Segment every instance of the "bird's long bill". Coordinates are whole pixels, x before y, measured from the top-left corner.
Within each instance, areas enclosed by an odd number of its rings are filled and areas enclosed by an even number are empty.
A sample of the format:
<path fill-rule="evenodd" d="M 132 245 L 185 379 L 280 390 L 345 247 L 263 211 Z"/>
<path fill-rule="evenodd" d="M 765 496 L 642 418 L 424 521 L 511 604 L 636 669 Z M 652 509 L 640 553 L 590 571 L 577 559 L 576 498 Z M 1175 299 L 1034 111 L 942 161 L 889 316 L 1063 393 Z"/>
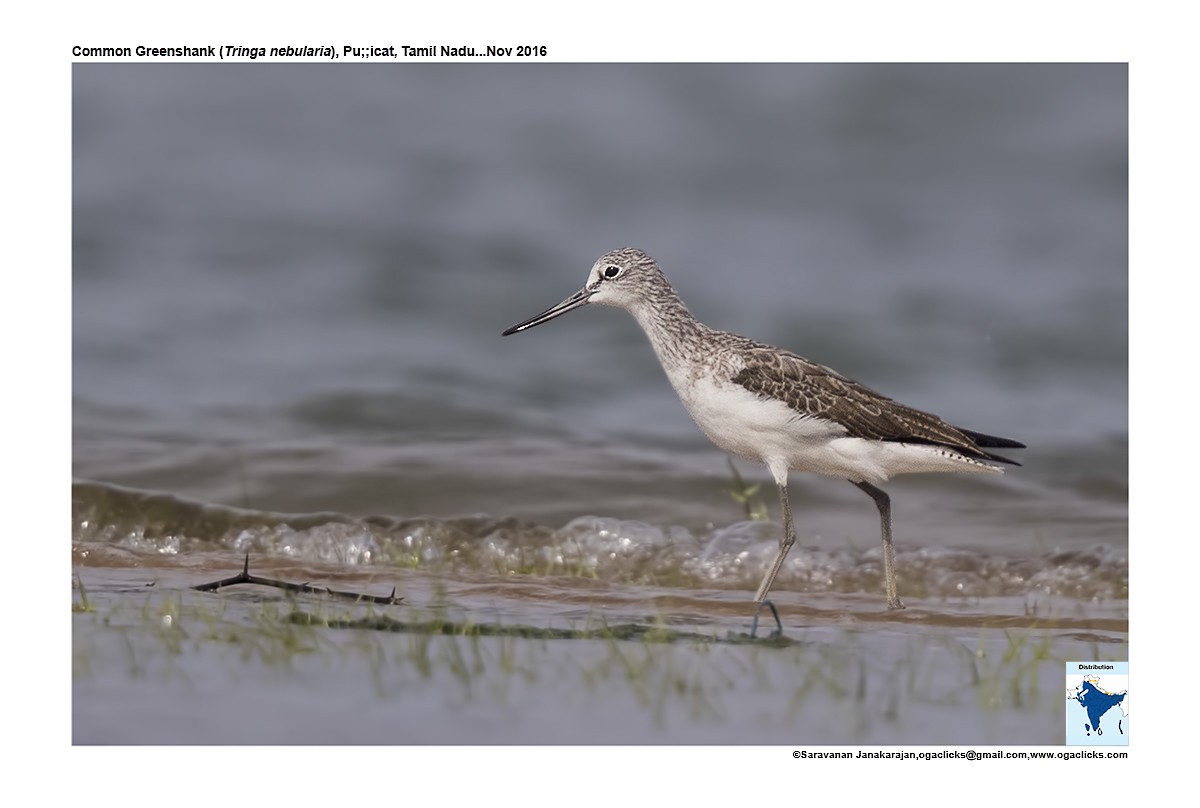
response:
<path fill-rule="evenodd" d="M 574 294 L 558 304 L 531 318 L 509 328 L 502 333 L 504 337 L 544 323 L 581 306 L 587 304 L 594 291 L 584 288 Z"/>

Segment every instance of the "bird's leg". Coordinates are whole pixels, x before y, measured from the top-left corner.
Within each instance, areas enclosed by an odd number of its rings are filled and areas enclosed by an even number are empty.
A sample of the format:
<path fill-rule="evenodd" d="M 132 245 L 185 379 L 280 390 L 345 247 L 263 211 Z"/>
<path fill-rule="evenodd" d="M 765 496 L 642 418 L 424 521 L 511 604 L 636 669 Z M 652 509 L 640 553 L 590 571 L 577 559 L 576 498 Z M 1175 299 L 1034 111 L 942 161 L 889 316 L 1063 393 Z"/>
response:
<path fill-rule="evenodd" d="M 755 602 L 762 605 L 774 581 L 781 569 L 787 555 L 795 540 L 791 510 L 789 503 L 786 482 L 778 484 L 784 521 L 784 536 L 780 543 L 779 550 L 755 595 Z"/>
<path fill-rule="evenodd" d="M 764 600 L 757 605 L 753 619 L 750 634 L 751 640 L 756 639 L 756 635 L 760 614 L 764 606 L 769 608 L 776 622 L 776 628 L 767 639 L 771 640 L 776 639 L 782 636 L 782 624 L 777 610 L 773 603 L 769 600 Z"/>
<path fill-rule="evenodd" d="M 894 610 L 906 608 L 898 597 L 895 567 L 895 554 L 891 529 L 890 498 L 884 491 L 866 482 L 854 482 L 855 485 L 870 496 L 876 504 L 880 514 L 883 549 L 885 584 L 888 608 Z"/>

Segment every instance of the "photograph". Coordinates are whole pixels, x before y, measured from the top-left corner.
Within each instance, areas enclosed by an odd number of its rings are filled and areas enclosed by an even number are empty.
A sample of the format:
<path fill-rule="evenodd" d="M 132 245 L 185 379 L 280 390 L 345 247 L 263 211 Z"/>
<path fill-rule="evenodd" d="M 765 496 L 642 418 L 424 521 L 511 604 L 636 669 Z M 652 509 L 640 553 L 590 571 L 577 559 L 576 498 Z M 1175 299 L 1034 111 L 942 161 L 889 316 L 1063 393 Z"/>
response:
<path fill-rule="evenodd" d="M 1129 68 L 1128 63 L 596 63 L 440 60 L 436 52 L 392 59 L 77 60 L 70 65 L 71 741 L 76 745 L 585 745 L 995 748 L 1129 744 L 1129 371 Z"/>

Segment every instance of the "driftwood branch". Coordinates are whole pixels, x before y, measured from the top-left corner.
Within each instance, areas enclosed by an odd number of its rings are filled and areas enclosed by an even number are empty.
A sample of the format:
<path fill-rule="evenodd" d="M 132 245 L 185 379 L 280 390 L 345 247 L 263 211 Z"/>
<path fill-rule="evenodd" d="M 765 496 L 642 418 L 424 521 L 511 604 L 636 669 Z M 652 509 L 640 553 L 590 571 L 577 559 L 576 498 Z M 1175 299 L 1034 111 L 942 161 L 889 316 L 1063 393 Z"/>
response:
<path fill-rule="evenodd" d="M 249 556 L 247 552 L 243 569 L 238 575 L 212 582 L 191 587 L 196 591 L 215 592 L 229 586 L 240 584 L 251 584 L 271 587 L 297 593 L 322 595 L 364 603 L 373 603 L 393 605 L 403 602 L 403 598 L 397 597 L 395 586 L 389 596 L 381 596 L 334 590 L 327 587 L 314 586 L 307 583 L 299 584 L 249 574 Z"/>

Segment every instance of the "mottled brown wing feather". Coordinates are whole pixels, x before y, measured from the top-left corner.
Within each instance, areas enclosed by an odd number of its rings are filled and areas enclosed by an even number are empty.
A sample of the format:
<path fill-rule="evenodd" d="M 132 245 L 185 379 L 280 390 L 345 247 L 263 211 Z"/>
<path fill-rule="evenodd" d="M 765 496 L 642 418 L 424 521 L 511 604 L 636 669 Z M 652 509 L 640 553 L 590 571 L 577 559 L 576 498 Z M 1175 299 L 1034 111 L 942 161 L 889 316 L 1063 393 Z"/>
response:
<path fill-rule="evenodd" d="M 828 368 L 796 355 L 761 346 L 757 346 L 746 354 L 746 366 L 731 378 L 733 382 L 757 394 L 783 401 L 800 413 L 833 421 L 844 427 L 849 436 L 875 440 L 922 443 L 947 446 L 971 457 L 1012 462 L 985 452 L 966 434 L 935 415 L 902 405 Z"/>

